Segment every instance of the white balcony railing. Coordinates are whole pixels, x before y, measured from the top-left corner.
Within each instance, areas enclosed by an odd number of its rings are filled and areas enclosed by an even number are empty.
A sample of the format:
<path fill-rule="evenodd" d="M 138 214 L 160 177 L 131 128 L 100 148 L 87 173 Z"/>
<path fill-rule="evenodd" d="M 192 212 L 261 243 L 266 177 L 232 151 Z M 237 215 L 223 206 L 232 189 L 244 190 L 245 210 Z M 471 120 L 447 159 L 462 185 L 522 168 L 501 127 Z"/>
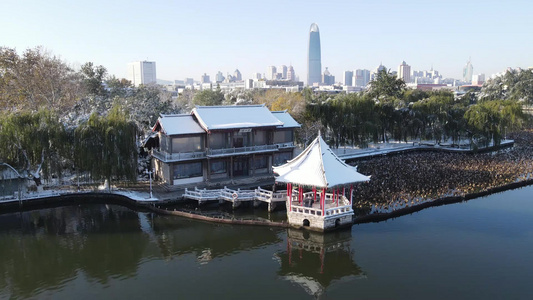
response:
<path fill-rule="evenodd" d="M 205 151 L 190 152 L 186 152 L 170 153 L 158 150 L 153 150 L 152 155 L 156 158 L 162 161 L 167 162 L 174 162 L 179 161 L 196 159 L 216 156 L 229 156 L 237 154 L 241 154 L 263 152 L 273 152 L 279 149 L 283 149 L 295 147 L 293 142 L 291 142 L 277 144 L 252 146 L 233 148 L 212 149 L 208 149 Z"/>
<path fill-rule="evenodd" d="M 205 158 L 206 156 L 206 151 L 175 153 L 171 153 L 154 150 L 152 154 L 154 157 L 162 161 L 167 162 L 172 162 L 186 160 L 190 160 L 194 159 Z"/>

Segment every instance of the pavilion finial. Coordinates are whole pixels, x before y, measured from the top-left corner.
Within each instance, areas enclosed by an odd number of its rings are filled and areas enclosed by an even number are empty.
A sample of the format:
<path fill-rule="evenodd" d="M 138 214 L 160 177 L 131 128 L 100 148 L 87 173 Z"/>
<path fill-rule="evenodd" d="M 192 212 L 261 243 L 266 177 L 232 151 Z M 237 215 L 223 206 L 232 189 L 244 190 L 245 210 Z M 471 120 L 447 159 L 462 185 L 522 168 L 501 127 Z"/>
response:
<path fill-rule="evenodd" d="M 318 132 L 318 136 L 321 136 L 321 130 L 319 128 Z"/>

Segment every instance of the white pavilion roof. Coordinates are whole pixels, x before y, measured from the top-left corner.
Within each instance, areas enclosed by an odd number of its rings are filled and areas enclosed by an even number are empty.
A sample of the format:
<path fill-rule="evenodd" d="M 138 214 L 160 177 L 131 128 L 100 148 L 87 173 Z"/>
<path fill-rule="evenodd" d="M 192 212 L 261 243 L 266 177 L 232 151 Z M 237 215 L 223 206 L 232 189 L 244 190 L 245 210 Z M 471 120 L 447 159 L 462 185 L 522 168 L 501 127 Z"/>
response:
<path fill-rule="evenodd" d="M 285 124 L 274 116 L 265 105 L 245 105 L 241 106 L 196 106 L 192 112 L 197 118 L 202 127 L 206 130 L 237 129 L 241 128 L 264 127 L 275 127 L 282 126 Z"/>
<path fill-rule="evenodd" d="M 356 168 L 348 165 L 334 154 L 319 134 L 319 135 L 300 155 L 281 166 L 273 168 L 274 172 L 280 176 L 276 177 L 276 182 L 283 182 L 323 188 L 330 188 L 341 185 L 345 185 L 350 183 L 366 181 L 370 180 L 370 176 L 363 175 L 357 172 Z"/>

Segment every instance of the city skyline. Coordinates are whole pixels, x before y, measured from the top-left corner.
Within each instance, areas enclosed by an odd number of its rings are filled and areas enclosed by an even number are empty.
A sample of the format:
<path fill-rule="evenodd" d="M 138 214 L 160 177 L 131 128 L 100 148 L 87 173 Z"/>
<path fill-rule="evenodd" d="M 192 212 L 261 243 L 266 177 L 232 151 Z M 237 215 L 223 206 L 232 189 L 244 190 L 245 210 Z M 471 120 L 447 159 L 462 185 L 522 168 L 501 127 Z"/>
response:
<path fill-rule="evenodd" d="M 300 79 L 306 78 L 306 62 L 309 24 L 319 24 L 321 36 L 322 72 L 327 68 L 336 78 L 342 78 L 344 70 L 375 69 L 381 62 L 393 72 L 403 60 L 415 70 L 438 69 L 444 77 L 461 78 L 464 65 L 470 57 L 476 74 L 483 73 L 488 75 L 504 71 L 508 67 L 533 67 L 529 54 L 533 51 L 533 42 L 527 38 L 533 23 L 528 14 L 533 6 L 529 1 L 509 1 L 504 3 L 492 1 L 429 3 L 411 1 L 399 3 L 351 1 L 320 2 L 298 1 L 287 2 L 273 1 L 268 7 L 258 2 L 243 6 L 238 0 L 222 4 L 208 0 L 201 10 L 187 2 L 156 1 L 148 5 L 123 1 L 105 2 L 97 0 L 88 3 L 54 1 L 6 2 L 2 11 L 10 11 L 0 21 L 1 46 L 15 48 L 20 52 L 40 45 L 75 67 L 89 61 L 107 68 L 110 75 L 126 78 L 128 62 L 145 60 L 157 62 L 158 79 L 171 80 L 191 78 L 198 80 L 205 72 L 213 78 L 219 70 L 225 74 L 239 69 L 245 79 L 258 72 L 263 73 L 267 66 L 292 65 Z"/>

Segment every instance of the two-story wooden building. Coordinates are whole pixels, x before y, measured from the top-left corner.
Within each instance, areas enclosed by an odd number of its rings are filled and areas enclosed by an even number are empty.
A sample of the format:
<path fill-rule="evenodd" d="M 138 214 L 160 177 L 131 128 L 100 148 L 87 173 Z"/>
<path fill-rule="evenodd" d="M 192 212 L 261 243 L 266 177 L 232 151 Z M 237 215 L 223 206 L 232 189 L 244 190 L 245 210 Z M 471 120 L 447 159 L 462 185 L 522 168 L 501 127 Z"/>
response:
<path fill-rule="evenodd" d="M 285 111 L 270 112 L 265 105 L 246 105 L 242 106 L 197 106 L 190 114 L 164 115 L 159 118 L 153 129 L 152 154 L 157 178 L 171 185 L 230 180 L 247 177 L 266 177 L 273 176 L 272 166 L 280 165 L 293 158 L 294 150 L 294 130 L 301 126 Z"/>

